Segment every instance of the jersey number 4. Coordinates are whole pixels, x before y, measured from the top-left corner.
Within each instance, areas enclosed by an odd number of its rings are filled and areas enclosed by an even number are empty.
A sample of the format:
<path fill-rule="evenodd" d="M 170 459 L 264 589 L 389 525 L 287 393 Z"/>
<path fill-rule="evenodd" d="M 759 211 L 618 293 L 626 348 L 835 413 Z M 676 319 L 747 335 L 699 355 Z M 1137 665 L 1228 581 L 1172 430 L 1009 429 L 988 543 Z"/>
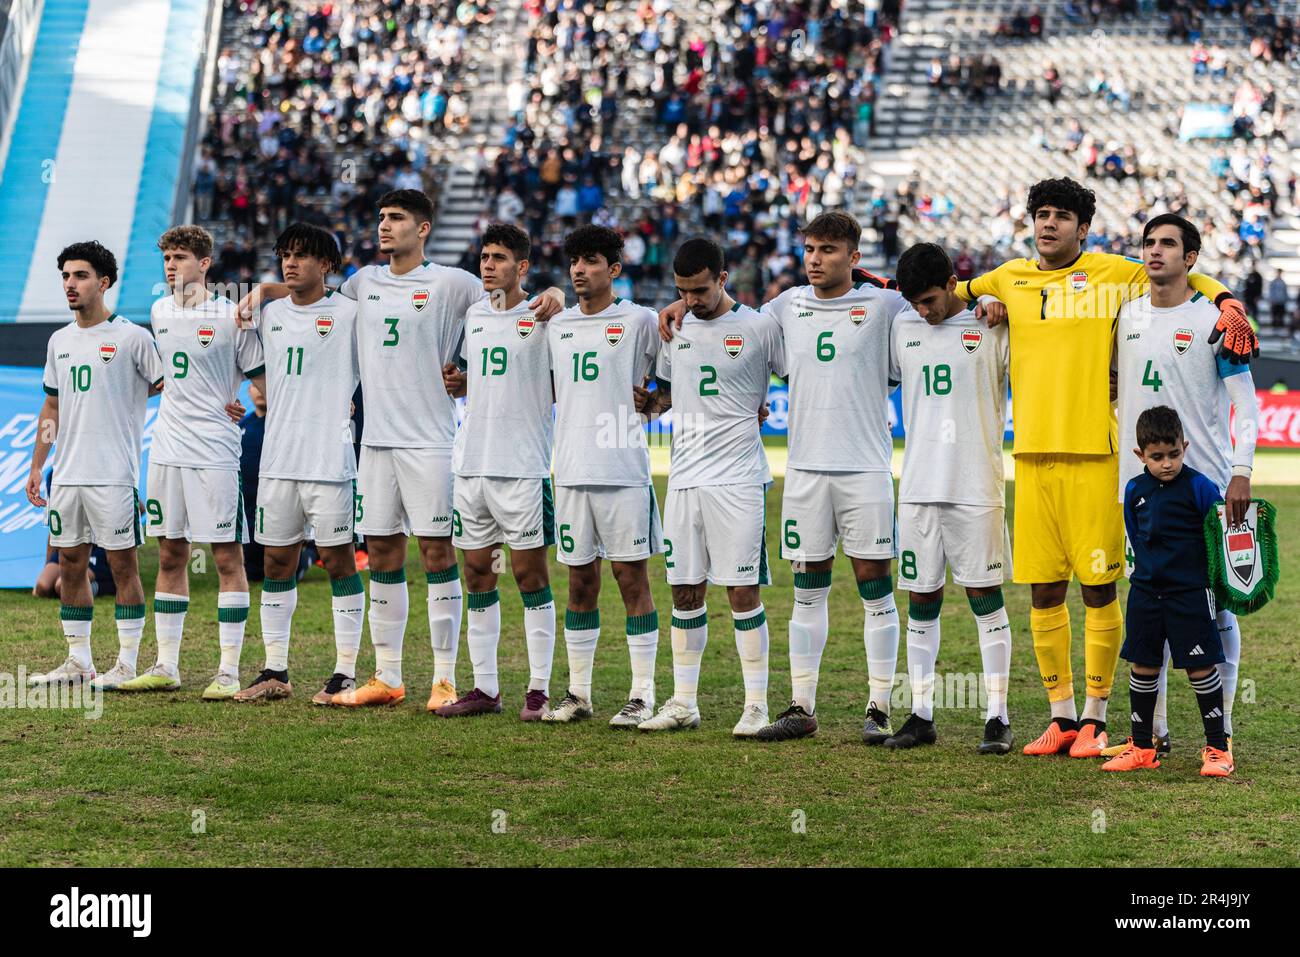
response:
<path fill-rule="evenodd" d="M 1160 391 L 1162 384 L 1162 380 L 1157 370 L 1153 366 L 1153 360 L 1148 360 L 1144 372 L 1141 385 L 1148 386 L 1155 392 Z"/>

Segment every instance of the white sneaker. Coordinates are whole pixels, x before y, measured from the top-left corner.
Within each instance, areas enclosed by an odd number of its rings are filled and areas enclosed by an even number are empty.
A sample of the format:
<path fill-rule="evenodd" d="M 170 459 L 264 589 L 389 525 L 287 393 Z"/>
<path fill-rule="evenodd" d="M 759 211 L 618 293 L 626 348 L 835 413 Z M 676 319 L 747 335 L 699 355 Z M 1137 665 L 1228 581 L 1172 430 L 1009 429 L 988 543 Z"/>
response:
<path fill-rule="evenodd" d="M 654 711 L 654 702 L 638 698 L 631 698 L 620 711 L 611 718 L 609 725 L 615 728 L 632 728 L 653 717 Z"/>
<path fill-rule="evenodd" d="M 116 690 L 123 684 L 135 678 L 136 674 L 135 670 L 127 667 L 119 659 L 110 671 L 94 678 L 91 683 L 92 687 L 98 690 Z"/>
<path fill-rule="evenodd" d="M 646 732 L 697 728 L 702 720 L 697 706 L 689 706 L 674 698 L 670 698 L 659 710 L 657 714 L 638 725 L 638 730 Z"/>
<path fill-rule="evenodd" d="M 28 676 L 28 686 L 36 686 L 79 683 L 95 679 L 96 675 L 93 665 L 84 669 L 73 657 L 69 656 L 62 664 L 48 672 L 41 674 L 33 674 Z"/>
<path fill-rule="evenodd" d="M 747 738 L 755 736 L 759 730 L 765 727 L 769 722 L 767 706 L 751 704 L 745 707 L 740 720 L 733 730 L 733 736 L 739 738 Z"/>
<path fill-rule="evenodd" d="M 594 715 L 591 700 L 580 698 L 569 691 L 554 709 L 546 711 L 542 716 L 541 720 L 546 722 L 569 723 L 590 718 Z"/>

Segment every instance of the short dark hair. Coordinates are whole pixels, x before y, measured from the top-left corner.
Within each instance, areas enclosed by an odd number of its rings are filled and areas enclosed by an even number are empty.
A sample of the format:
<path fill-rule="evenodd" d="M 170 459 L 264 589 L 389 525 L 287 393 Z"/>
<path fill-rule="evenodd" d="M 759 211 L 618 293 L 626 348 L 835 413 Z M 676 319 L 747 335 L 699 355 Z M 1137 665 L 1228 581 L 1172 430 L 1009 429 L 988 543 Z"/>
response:
<path fill-rule="evenodd" d="M 1136 439 L 1139 449 L 1145 451 L 1148 446 L 1159 443 L 1176 445 L 1182 442 L 1184 438 L 1183 426 L 1177 412 L 1166 406 L 1157 406 L 1145 410 L 1139 415 L 1136 425 Z"/>
<path fill-rule="evenodd" d="M 712 278 L 717 279 L 725 269 L 725 254 L 720 244 L 706 237 L 692 237 L 681 244 L 676 253 L 673 262 L 673 273 L 679 276 L 693 276 L 707 269 Z"/>
<path fill-rule="evenodd" d="M 326 262 L 329 272 L 337 271 L 341 265 L 341 255 L 338 244 L 333 234 L 320 226 L 298 222 L 291 224 L 277 237 L 274 248 L 274 254 L 278 260 L 289 252 L 320 258 Z"/>
<path fill-rule="evenodd" d="M 70 244 L 62 250 L 57 260 L 58 268 L 62 271 L 66 262 L 76 260 L 85 261 L 89 263 L 99 277 L 108 277 L 110 289 L 116 282 L 118 277 L 118 268 L 116 259 L 113 253 L 97 241 L 92 240 Z"/>
<path fill-rule="evenodd" d="M 1036 183 L 1030 188 L 1026 205 L 1029 216 L 1033 218 L 1038 210 L 1045 206 L 1051 206 L 1072 212 L 1076 215 L 1080 224 L 1091 223 L 1096 213 L 1095 192 L 1068 178 L 1042 180 Z"/>
<path fill-rule="evenodd" d="M 593 255 L 603 255 L 611 267 L 620 262 L 624 243 L 622 236 L 614 229 L 594 224 L 588 224 L 576 228 L 565 237 L 563 247 L 566 258 L 571 260 Z"/>
<path fill-rule="evenodd" d="M 916 299 L 933 287 L 945 287 L 955 272 L 950 258 L 943 248 L 934 243 L 922 242 L 909 247 L 899 258 L 896 270 L 896 279 L 900 293 L 907 299 Z"/>
<path fill-rule="evenodd" d="M 1144 243 L 1150 233 L 1156 228 L 1167 225 L 1177 226 L 1182 235 L 1183 249 L 1184 255 L 1191 252 L 1199 252 L 1201 248 L 1201 237 L 1198 229 L 1187 219 L 1172 213 L 1165 213 L 1149 219 L 1143 229 L 1142 238 Z"/>
<path fill-rule="evenodd" d="M 820 214 L 812 219 L 800 230 L 805 238 L 824 239 L 835 241 L 844 241 L 848 243 L 850 253 L 858 249 L 860 244 L 862 229 L 857 219 L 850 214 L 841 210 L 831 210 Z"/>
<path fill-rule="evenodd" d="M 527 233 L 519 227 L 512 224 L 495 222 L 488 225 L 484 231 L 481 241 L 480 251 L 488 245 L 500 245 L 509 250 L 517 261 L 527 260 L 531 252 L 531 241 Z"/>
<path fill-rule="evenodd" d="M 378 202 L 378 208 L 395 207 L 405 210 L 414 216 L 418 225 L 423 222 L 428 222 L 432 224 L 435 214 L 432 202 L 423 191 L 412 189 L 389 190 L 381 196 Z"/>

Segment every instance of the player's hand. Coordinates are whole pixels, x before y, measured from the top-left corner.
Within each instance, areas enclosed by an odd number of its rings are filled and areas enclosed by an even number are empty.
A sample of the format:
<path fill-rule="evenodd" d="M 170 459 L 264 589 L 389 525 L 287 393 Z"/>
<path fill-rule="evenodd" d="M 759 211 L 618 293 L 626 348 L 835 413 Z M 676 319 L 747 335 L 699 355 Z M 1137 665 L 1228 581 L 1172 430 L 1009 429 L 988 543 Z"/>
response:
<path fill-rule="evenodd" d="M 453 363 L 446 363 L 442 369 L 444 386 L 450 397 L 457 398 L 465 396 L 467 392 L 467 375 Z"/>
<path fill-rule="evenodd" d="M 241 403 L 236 400 L 226 404 L 224 411 L 235 424 L 239 424 L 248 411 Z"/>
<path fill-rule="evenodd" d="M 251 329 L 256 327 L 259 321 L 263 302 L 260 285 L 255 285 L 252 290 L 242 297 L 237 305 L 236 316 L 237 327 L 244 329 Z"/>
<path fill-rule="evenodd" d="M 634 406 L 638 414 L 647 414 L 652 403 L 653 397 L 653 393 L 648 389 L 649 381 L 648 376 L 641 386 L 633 386 L 634 400 Z"/>
<path fill-rule="evenodd" d="M 1223 340 L 1219 353 L 1232 364 L 1248 364 L 1252 356 L 1259 356 L 1259 345 L 1257 336 L 1245 312 L 1243 304 L 1235 298 L 1228 297 L 1219 301 L 1220 317 L 1207 341 L 1211 344 Z"/>
<path fill-rule="evenodd" d="M 38 507 L 46 507 L 48 503 L 40 494 L 41 486 L 41 474 L 40 470 L 32 469 L 25 487 L 26 494 L 30 503 Z"/>
<path fill-rule="evenodd" d="M 1227 487 L 1225 497 L 1225 513 L 1229 526 L 1238 524 L 1245 519 L 1246 513 L 1251 501 L 1251 489 L 1250 478 L 1245 476 L 1234 476 L 1230 481 Z"/>
<path fill-rule="evenodd" d="M 1008 312 L 1005 304 L 993 296 L 981 296 L 978 301 L 975 310 L 976 319 L 983 319 L 990 328 L 997 326 L 1008 321 Z"/>
<path fill-rule="evenodd" d="M 1118 373 L 1116 369 L 1109 369 L 1109 400 L 1113 403 L 1117 401 L 1118 391 Z"/>
<path fill-rule="evenodd" d="M 758 411 L 757 415 L 760 428 L 765 421 L 766 421 L 770 414 L 769 404 L 765 402 Z"/>
<path fill-rule="evenodd" d="M 533 311 L 535 320 L 542 322 L 546 322 L 565 308 L 563 292 L 555 287 L 550 287 L 528 302 L 529 308 Z"/>
<path fill-rule="evenodd" d="M 684 302 L 680 299 L 675 301 L 659 312 L 659 331 L 663 341 L 668 342 L 672 340 L 674 331 L 681 328 L 686 311 Z"/>

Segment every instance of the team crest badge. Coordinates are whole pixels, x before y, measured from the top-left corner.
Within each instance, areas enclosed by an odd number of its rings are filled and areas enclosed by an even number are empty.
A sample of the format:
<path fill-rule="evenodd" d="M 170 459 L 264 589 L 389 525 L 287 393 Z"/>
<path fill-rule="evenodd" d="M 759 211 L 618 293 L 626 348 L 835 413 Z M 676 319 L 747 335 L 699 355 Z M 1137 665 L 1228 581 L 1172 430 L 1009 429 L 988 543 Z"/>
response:
<path fill-rule="evenodd" d="M 1078 271 L 1071 274 L 1069 278 L 1070 285 L 1074 292 L 1080 292 L 1086 287 L 1088 279 L 1087 273 L 1083 271 Z"/>
<path fill-rule="evenodd" d="M 315 326 L 318 336 L 323 339 L 331 332 L 334 325 L 334 320 L 332 316 L 325 315 L 321 316 L 317 316 L 315 320 Z"/>
<path fill-rule="evenodd" d="M 99 358 L 106 364 L 112 361 L 115 356 L 117 351 L 117 347 L 115 343 L 108 342 L 100 345 L 99 350 Z"/>
<path fill-rule="evenodd" d="M 744 346 L 744 340 L 742 336 L 733 334 L 725 336 L 723 341 L 724 349 L 730 357 L 735 358 L 741 354 Z"/>
<path fill-rule="evenodd" d="M 1193 343 L 1194 339 L 1192 330 L 1185 328 L 1180 328 L 1175 331 L 1174 336 L 1174 345 L 1176 352 L 1180 355 L 1184 355 Z"/>
<path fill-rule="evenodd" d="M 962 345 L 967 353 L 972 353 L 976 351 L 982 342 L 982 332 L 978 330 L 967 330 L 962 332 L 961 339 Z"/>
<path fill-rule="evenodd" d="M 620 322 L 610 322 L 605 327 L 605 337 L 608 343 L 612 346 L 616 346 L 621 340 L 624 334 L 624 325 Z"/>
<path fill-rule="evenodd" d="M 531 315 L 518 318 L 516 322 L 516 331 L 520 338 L 527 338 L 535 328 L 536 324 L 536 320 Z"/>
<path fill-rule="evenodd" d="M 865 306 L 856 306 L 851 308 L 849 316 L 854 326 L 859 325 L 866 319 L 866 310 Z"/>
<path fill-rule="evenodd" d="M 197 331 L 197 337 L 201 346 L 206 347 L 215 339 L 216 330 L 214 326 L 205 324 L 200 326 Z"/>
<path fill-rule="evenodd" d="M 1249 584 L 1254 570 L 1256 550 L 1256 538 L 1255 531 L 1246 521 L 1228 532 L 1226 540 L 1227 553 L 1231 570 L 1243 584 Z"/>
<path fill-rule="evenodd" d="M 414 309 L 418 312 L 423 311 L 429 300 L 429 291 L 425 289 L 413 291 L 411 298 L 411 303 Z"/>

